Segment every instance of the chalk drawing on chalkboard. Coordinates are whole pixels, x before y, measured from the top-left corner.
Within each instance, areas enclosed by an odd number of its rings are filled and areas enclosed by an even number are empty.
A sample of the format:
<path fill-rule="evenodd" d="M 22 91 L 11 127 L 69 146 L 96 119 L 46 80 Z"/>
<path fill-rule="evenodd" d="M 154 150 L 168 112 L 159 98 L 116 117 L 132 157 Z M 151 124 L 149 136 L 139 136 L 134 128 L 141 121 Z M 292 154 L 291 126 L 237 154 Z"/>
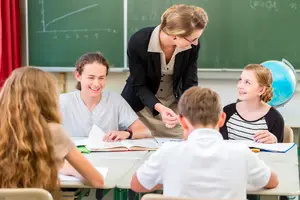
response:
<path fill-rule="evenodd" d="M 253 9 L 260 8 L 265 9 L 269 11 L 278 11 L 277 4 L 278 3 L 274 0 L 250 0 L 249 3 L 251 8 Z"/>
<path fill-rule="evenodd" d="M 293 2 L 295 3 L 290 3 L 289 6 L 291 9 L 296 10 L 300 9 L 300 4 Z"/>
<path fill-rule="evenodd" d="M 95 7 L 99 6 L 99 4 L 93 4 L 79 9 L 65 14 L 65 15 L 60 16 L 48 22 L 46 22 L 45 17 L 45 9 L 44 0 L 39 0 L 39 4 L 41 5 L 41 9 L 40 14 L 41 12 L 41 18 L 42 30 L 36 31 L 38 33 L 66 33 L 66 34 L 65 37 L 66 39 L 70 39 L 70 37 L 67 33 L 70 32 L 75 32 L 73 33 L 82 32 L 86 32 L 84 33 L 91 32 L 95 32 L 104 31 L 109 32 L 116 33 L 118 32 L 114 29 L 108 28 L 102 28 L 82 29 L 71 29 L 61 30 L 53 29 L 49 29 L 49 26 L 54 23 L 66 18 L 84 11 L 86 11 Z M 80 38 L 79 37 L 78 33 L 77 35 L 76 33 L 76 39 Z M 88 38 L 88 36 L 84 34 L 84 38 Z M 95 35 L 96 39 L 97 38 L 99 37 Z M 55 39 L 57 38 L 56 36 Z"/>

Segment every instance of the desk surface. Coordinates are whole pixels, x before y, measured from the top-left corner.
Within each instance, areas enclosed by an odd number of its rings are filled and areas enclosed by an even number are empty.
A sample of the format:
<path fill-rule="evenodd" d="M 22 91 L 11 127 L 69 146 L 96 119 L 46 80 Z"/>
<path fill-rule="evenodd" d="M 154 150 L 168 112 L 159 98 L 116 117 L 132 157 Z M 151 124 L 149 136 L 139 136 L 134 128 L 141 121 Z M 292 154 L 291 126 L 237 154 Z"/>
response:
<path fill-rule="evenodd" d="M 259 190 L 249 189 L 247 193 L 249 194 L 266 195 L 279 195 L 296 196 L 300 194 L 299 183 L 298 161 L 297 150 L 297 146 L 296 146 L 286 153 L 274 153 L 262 152 L 258 155 L 271 169 L 277 173 L 279 181 L 278 187 L 273 189 L 261 189 Z M 117 184 L 117 187 L 120 188 L 125 189 L 130 187 L 130 182 L 132 177 L 136 171 L 144 161 L 148 159 L 153 152 L 149 152 L 130 169 Z"/>
<path fill-rule="evenodd" d="M 88 160 L 96 167 L 106 167 L 108 168 L 108 172 L 104 182 L 104 188 L 106 189 L 115 188 L 115 187 L 121 178 L 141 159 L 149 152 L 146 151 L 143 151 L 139 152 L 101 152 L 93 153 L 85 155 Z M 64 188 L 90 188 L 90 186 L 86 185 L 80 181 L 76 181 L 72 182 L 68 181 L 64 181 L 62 182 L 61 183 L 61 187 Z"/>
<path fill-rule="evenodd" d="M 258 157 L 262 160 L 268 165 L 270 166 L 277 163 L 292 164 L 297 164 L 298 166 L 298 157 L 297 146 L 295 145 L 294 147 L 287 152 L 285 153 L 278 153 L 266 152 L 262 152 L 258 153 Z"/>
<path fill-rule="evenodd" d="M 275 163 L 268 166 L 278 175 L 279 183 L 279 184 L 276 188 L 272 189 L 262 189 L 256 190 L 248 189 L 247 193 L 249 194 L 268 195 L 293 196 L 297 196 L 300 194 L 299 185 L 299 183 L 298 164 L 293 164 L 285 163 L 287 164 L 279 163 Z"/>
<path fill-rule="evenodd" d="M 122 178 L 123 179 L 120 179 L 116 186 L 117 187 L 122 189 L 126 189 L 130 188 L 130 183 L 132 178 L 134 174 L 141 165 L 150 157 L 153 152 L 148 152 L 145 156 L 136 163 Z"/>
<path fill-rule="evenodd" d="M 139 167 L 150 157 L 153 152 L 149 152 L 145 151 L 135 152 L 130 151 L 126 152 L 97 152 L 85 155 L 92 164 L 97 167 L 105 167 L 109 168 L 107 176 L 105 180 L 105 184 L 104 188 L 112 188 L 117 187 L 122 189 L 126 189 L 130 188 L 130 182 L 134 174 Z M 249 188 L 248 192 L 249 194 L 268 195 L 279 195 L 296 196 L 300 194 L 299 183 L 298 158 L 297 151 L 297 146 L 294 146 L 291 150 L 286 153 L 277 153 L 261 152 L 258 154 L 259 158 L 263 160 L 271 169 L 277 173 L 279 180 L 279 184 L 277 188 L 271 189 L 266 189 L 254 190 Z M 90 187 L 79 181 L 77 182 L 62 182 L 60 187 L 72 187 L 79 188 Z"/>

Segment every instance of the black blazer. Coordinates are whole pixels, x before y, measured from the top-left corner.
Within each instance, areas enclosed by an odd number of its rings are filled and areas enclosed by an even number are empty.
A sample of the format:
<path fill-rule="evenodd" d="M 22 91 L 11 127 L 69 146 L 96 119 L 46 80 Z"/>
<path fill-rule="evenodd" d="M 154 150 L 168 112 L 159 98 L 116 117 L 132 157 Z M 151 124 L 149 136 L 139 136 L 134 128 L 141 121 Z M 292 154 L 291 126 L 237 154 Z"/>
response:
<path fill-rule="evenodd" d="M 136 112 L 140 111 L 146 106 L 152 111 L 153 115 L 157 115 L 159 113 L 154 109 L 154 105 L 159 102 L 155 95 L 159 87 L 161 79 L 161 68 L 160 53 L 152 52 L 148 52 L 148 47 L 151 35 L 155 27 L 149 27 L 140 30 L 133 35 L 130 39 L 127 52 L 129 65 L 130 73 L 125 86 L 121 94 L 123 97 Z M 178 53 L 175 58 L 173 78 L 173 89 L 175 98 L 178 100 L 183 92 L 190 87 L 198 85 L 197 66 L 197 60 L 200 47 L 200 43 L 196 46 L 192 45 L 191 49 Z"/>

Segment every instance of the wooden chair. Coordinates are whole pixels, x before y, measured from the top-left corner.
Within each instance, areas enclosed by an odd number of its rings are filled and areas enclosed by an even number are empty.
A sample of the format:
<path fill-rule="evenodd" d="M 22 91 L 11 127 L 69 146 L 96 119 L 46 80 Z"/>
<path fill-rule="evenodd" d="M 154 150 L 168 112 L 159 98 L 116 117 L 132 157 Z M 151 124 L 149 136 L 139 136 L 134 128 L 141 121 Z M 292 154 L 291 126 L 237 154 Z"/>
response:
<path fill-rule="evenodd" d="M 20 188 L 16 189 L 0 189 L 0 200 L 53 200 L 52 195 L 47 191 L 43 189 L 33 188 Z"/>
<path fill-rule="evenodd" d="M 293 143 L 294 141 L 294 137 L 293 130 L 287 125 L 285 125 L 284 128 L 284 132 L 283 143 Z"/>

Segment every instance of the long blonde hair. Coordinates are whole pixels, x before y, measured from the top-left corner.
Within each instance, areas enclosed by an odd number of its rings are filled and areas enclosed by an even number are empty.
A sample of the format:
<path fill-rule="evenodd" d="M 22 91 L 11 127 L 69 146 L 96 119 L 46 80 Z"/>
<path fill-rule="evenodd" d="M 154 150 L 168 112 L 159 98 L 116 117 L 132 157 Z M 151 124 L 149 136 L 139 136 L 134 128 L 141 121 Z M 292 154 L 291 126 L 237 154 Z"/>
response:
<path fill-rule="evenodd" d="M 58 164 L 54 152 L 54 147 L 52 135 L 49 128 L 48 123 L 52 122 L 57 123 L 61 123 L 58 105 L 58 94 L 55 83 L 55 79 L 51 74 L 35 68 L 29 67 L 23 67 L 13 71 L 11 75 L 6 81 L 0 93 L 0 108 L 1 112 L 0 119 L 0 188 L 28 188 L 32 187 L 39 188 L 43 188 L 51 192 L 56 195 L 59 189 L 58 172 Z"/>
<path fill-rule="evenodd" d="M 267 102 L 271 101 L 271 100 L 273 96 L 273 89 L 272 84 L 273 80 L 271 70 L 259 64 L 249 64 L 243 69 L 246 70 L 252 71 L 254 72 L 259 85 L 262 87 L 265 87 L 265 91 L 264 92 L 260 97 L 260 98 L 262 101 L 267 103 Z"/>
<path fill-rule="evenodd" d="M 196 30 L 205 28 L 208 22 L 208 18 L 207 14 L 204 9 L 200 7 L 181 4 L 177 4 L 179 5 L 174 5 L 167 9 L 163 14 L 161 18 L 161 24 L 160 29 L 164 32 L 169 35 L 175 36 L 186 37 L 190 35 Z"/>

